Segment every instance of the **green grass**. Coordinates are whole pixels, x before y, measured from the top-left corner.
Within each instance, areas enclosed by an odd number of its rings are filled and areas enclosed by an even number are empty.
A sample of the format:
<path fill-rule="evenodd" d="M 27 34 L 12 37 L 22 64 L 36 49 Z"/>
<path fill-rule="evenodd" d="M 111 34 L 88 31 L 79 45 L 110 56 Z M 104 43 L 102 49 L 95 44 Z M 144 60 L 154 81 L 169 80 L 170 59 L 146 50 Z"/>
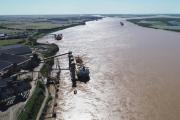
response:
<path fill-rule="evenodd" d="M 10 40 L 0 40 L 0 46 L 5 46 L 9 45 L 20 44 L 25 42 L 25 40 L 19 39 L 12 39 Z"/>
<path fill-rule="evenodd" d="M 23 32 L 22 31 L 16 30 L 4 29 L 1 28 L 0 31 L 0 33 L 9 34 L 15 34 L 19 32 Z"/>
<path fill-rule="evenodd" d="M 140 26 L 152 28 L 159 29 L 174 31 L 179 32 L 180 30 L 179 24 L 180 22 L 180 18 L 144 18 L 142 19 L 128 19 L 127 21 L 131 22 Z M 173 24 L 169 22 L 174 21 L 178 24 Z"/>
<path fill-rule="evenodd" d="M 62 25 L 48 22 L 36 22 L 38 23 L 30 22 L 24 22 L 18 23 L 20 22 L 14 22 L 14 24 L 7 24 L 9 23 L 2 25 L 2 26 L 6 28 L 13 29 L 23 30 L 28 29 L 35 29 L 33 30 L 40 29 L 50 29 L 54 28 L 59 27 Z"/>
<path fill-rule="evenodd" d="M 35 120 L 40 108 L 43 101 L 45 97 L 44 94 L 45 89 L 44 85 L 40 82 L 38 82 L 34 92 L 30 99 L 29 100 L 26 104 L 24 109 L 20 114 L 18 117 L 18 120 Z"/>

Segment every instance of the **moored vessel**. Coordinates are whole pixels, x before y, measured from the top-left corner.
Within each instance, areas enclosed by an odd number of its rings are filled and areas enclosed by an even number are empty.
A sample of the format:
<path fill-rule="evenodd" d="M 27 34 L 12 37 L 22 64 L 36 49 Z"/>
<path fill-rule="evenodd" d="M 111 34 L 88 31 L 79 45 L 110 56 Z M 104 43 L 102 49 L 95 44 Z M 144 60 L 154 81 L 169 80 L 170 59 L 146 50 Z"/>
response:
<path fill-rule="evenodd" d="M 86 65 L 83 64 L 83 62 L 82 58 L 78 57 L 75 58 L 77 67 L 76 68 L 77 77 L 78 81 L 85 82 L 85 83 L 89 81 L 90 79 L 89 73 L 90 75 L 89 68 L 84 66 Z"/>

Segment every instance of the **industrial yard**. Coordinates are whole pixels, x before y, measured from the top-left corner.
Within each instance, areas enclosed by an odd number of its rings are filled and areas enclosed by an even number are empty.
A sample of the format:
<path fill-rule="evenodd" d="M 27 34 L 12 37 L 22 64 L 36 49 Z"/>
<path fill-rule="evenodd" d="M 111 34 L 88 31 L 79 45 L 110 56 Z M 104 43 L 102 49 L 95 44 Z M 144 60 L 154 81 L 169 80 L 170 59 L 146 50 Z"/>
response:
<path fill-rule="evenodd" d="M 43 80 L 46 80 L 52 67 L 54 63 L 54 58 L 46 62 L 42 62 L 44 58 L 49 57 L 55 55 L 59 49 L 56 44 L 42 43 L 38 43 L 37 39 L 52 32 L 74 26 L 79 25 L 84 25 L 86 21 L 96 20 L 101 17 L 85 16 L 1 16 L 0 19 L 0 88 L 0 105 L 1 103 L 0 110 L 1 110 L 0 115 L 3 119 L 8 119 L 12 120 L 16 119 L 20 120 L 35 119 L 40 118 L 43 112 L 46 105 L 51 97 L 51 95 L 48 95 L 47 89 L 45 85 L 47 83 Z M 50 87 L 49 89 L 50 93 L 54 87 Z M 52 118 L 54 113 L 53 112 L 51 116 Z M 15 112 L 10 112 L 13 110 Z"/>

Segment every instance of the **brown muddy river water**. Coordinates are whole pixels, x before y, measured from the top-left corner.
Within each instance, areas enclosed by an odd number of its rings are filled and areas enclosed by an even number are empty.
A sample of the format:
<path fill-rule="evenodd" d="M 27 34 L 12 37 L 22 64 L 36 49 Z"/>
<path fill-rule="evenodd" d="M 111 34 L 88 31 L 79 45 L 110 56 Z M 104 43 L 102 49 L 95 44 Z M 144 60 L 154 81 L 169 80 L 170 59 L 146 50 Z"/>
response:
<path fill-rule="evenodd" d="M 60 48 L 60 53 L 71 51 L 76 55 L 82 56 L 86 64 L 90 68 L 91 78 L 90 82 L 86 84 L 78 83 L 76 96 L 74 95 L 71 82 L 67 71 L 62 72 L 60 89 L 58 102 L 57 115 L 57 120 L 180 120 L 180 43 L 180 33 L 173 32 L 153 29 L 140 27 L 131 23 L 124 21 L 125 26 L 120 26 L 120 22 L 123 19 L 115 18 L 106 18 L 101 20 L 88 22 L 83 26 L 78 26 L 60 31 L 56 33 L 63 33 L 64 37 L 62 41 L 56 41 L 49 37 L 45 37 L 40 40 L 58 44 Z M 62 66 L 66 67 L 68 64 L 64 56 L 61 60 Z"/>

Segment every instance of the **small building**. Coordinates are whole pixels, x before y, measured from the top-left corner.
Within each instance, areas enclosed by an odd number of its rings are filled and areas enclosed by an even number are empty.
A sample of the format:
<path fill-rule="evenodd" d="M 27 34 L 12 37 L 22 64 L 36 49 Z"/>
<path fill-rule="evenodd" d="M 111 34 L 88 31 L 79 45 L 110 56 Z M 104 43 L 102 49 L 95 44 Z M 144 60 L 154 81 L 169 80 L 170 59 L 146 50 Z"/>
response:
<path fill-rule="evenodd" d="M 5 33 L 1 34 L 0 35 L 0 39 L 5 39 L 7 35 L 8 34 L 3 34 Z"/>
<path fill-rule="evenodd" d="M 6 40 L 11 39 L 20 39 L 27 38 L 28 37 L 28 33 L 26 32 L 18 32 L 20 33 L 8 34 L 0 33 L 0 40 L 3 40 L 8 39 Z"/>
<path fill-rule="evenodd" d="M 0 34 L 0 37 L 5 37 L 5 34 Z"/>

